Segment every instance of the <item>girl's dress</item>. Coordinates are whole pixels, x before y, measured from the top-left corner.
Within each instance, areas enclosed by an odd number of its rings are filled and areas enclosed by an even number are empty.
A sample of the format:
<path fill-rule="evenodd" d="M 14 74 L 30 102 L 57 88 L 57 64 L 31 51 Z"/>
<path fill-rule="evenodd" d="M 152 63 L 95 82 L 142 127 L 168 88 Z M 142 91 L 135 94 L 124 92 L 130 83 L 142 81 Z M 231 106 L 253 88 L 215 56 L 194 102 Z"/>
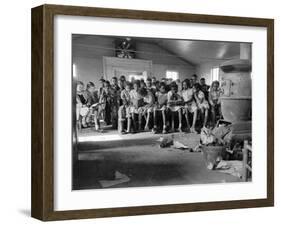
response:
<path fill-rule="evenodd" d="M 220 90 L 211 90 L 209 93 L 209 101 L 213 103 L 215 105 L 219 104 L 219 100 L 221 92 Z"/>
<path fill-rule="evenodd" d="M 196 92 L 195 94 L 197 98 L 197 105 L 199 109 L 209 109 L 209 104 L 207 100 L 206 101 L 205 96 L 204 94 L 200 89 L 197 94 Z"/>
<path fill-rule="evenodd" d="M 161 93 L 159 90 L 155 95 L 157 100 L 157 104 L 155 104 L 155 110 L 160 111 L 162 111 L 166 109 L 167 101 L 168 101 L 168 97 L 167 93 Z"/>
<path fill-rule="evenodd" d="M 76 117 L 78 121 L 80 116 L 84 117 L 88 114 L 89 110 L 90 109 L 86 106 L 87 102 L 87 99 L 85 94 L 83 93 L 77 93 L 76 96 Z"/>
<path fill-rule="evenodd" d="M 130 113 L 133 114 L 137 114 L 141 113 L 141 108 L 144 104 L 143 99 L 139 93 L 137 93 L 139 92 L 138 91 L 134 90 L 134 89 L 130 91 L 130 99 L 131 103 L 130 108 Z"/>
<path fill-rule="evenodd" d="M 173 112 L 179 111 L 182 107 L 182 99 L 180 95 L 176 93 L 172 93 L 172 91 L 169 91 L 167 95 L 168 103 L 168 108 Z"/>
<path fill-rule="evenodd" d="M 188 112 L 192 113 L 196 111 L 197 109 L 197 105 L 195 100 L 194 99 L 194 93 L 192 89 L 185 89 L 187 90 L 182 90 L 181 95 L 183 99 L 184 103 L 184 108 L 183 106 L 184 113 L 188 113 Z"/>
<path fill-rule="evenodd" d="M 120 120 L 122 119 L 129 118 L 131 114 L 130 111 L 130 92 L 125 89 L 124 88 L 121 92 L 120 97 L 122 101 L 122 105 L 119 108 L 118 116 Z"/>
<path fill-rule="evenodd" d="M 120 100 L 120 95 L 121 91 L 119 87 L 120 86 L 114 86 L 114 84 L 111 88 L 112 95 L 111 112 L 111 121 L 113 128 L 117 128 L 118 123 L 117 120 L 118 116 L 118 112 Z"/>
<path fill-rule="evenodd" d="M 111 124 L 111 108 L 113 101 L 113 97 L 112 92 L 110 88 L 105 88 L 101 91 L 100 98 L 100 110 L 101 118 L 105 121 L 107 125 Z"/>
<path fill-rule="evenodd" d="M 154 105 L 155 101 L 154 94 L 153 96 L 152 92 L 148 91 L 148 92 L 147 96 L 143 97 L 144 105 L 145 106 L 140 107 L 139 112 L 142 114 L 150 113 L 153 112 Z"/>

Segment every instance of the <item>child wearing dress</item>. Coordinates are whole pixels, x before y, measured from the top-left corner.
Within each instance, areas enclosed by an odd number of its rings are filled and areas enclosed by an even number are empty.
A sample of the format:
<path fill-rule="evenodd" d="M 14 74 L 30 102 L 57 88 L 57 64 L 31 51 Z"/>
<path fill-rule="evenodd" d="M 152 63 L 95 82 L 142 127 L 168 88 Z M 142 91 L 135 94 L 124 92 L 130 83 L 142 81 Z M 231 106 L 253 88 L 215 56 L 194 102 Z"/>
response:
<path fill-rule="evenodd" d="M 133 88 L 130 92 L 130 111 L 132 118 L 132 124 L 135 132 L 141 129 L 141 123 L 142 115 L 140 111 L 140 110 L 143 105 L 143 99 L 139 93 L 140 86 L 140 82 L 139 80 L 135 80 L 133 84 Z M 139 119 L 137 121 L 136 119 L 136 115 L 138 118 Z M 137 127 L 137 122 L 138 121 L 138 125 Z"/>
<path fill-rule="evenodd" d="M 192 88 L 190 87 L 190 83 L 189 79 L 185 79 L 182 84 L 182 88 L 181 95 L 183 99 L 184 103 L 183 109 L 183 113 L 185 116 L 186 121 L 187 125 L 187 130 L 191 132 L 191 133 L 195 133 L 195 125 L 197 118 L 197 105 L 194 98 L 194 92 Z M 193 114 L 193 119 L 191 127 L 190 128 L 189 117 L 188 118 L 189 114 Z"/>
<path fill-rule="evenodd" d="M 140 115 L 145 117 L 146 121 L 144 130 L 147 131 L 149 130 L 149 123 L 152 112 L 153 114 L 153 109 L 155 101 L 155 99 L 153 93 L 145 88 L 140 88 L 139 93 L 139 94 L 143 99 L 144 105 L 141 107 L 140 108 L 139 113 Z M 138 122 L 141 123 L 141 121 Z"/>
<path fill-rule="evenodd" d="M 87 126 L 86 119 L 87 113 L 88 115 L 89 110 L 87 106 L 87 98 L 85 94 L 84 85 L 84 83 L 80 81 L 77 82 L 76 91 L 76 110 L 77 124 L 79 129 L 82 128 L 86 128 Z"/>
<path fill-rule="evenodd" d="M 172 82 L 170 85 L 170 90 L 167 95 L 167 102 L 168 108 L 171 112 L 172 116 L 172 131 L 174 131 L 175 117 L 175 113 L 179 114 L 178 115 L 179 122 L 178 129 L 179 132 L 182 132 L 182 100 L 181 96 L 176 92 L 178 92 L 178 88 L 175 82 Z"/>
<path fill-rule="evenodd" d="M 204 118 L 203 123 L 203 128 L 205 128 L 207 123 L 208 117 L 209 106 L 208 101 L 207 101 L 203 92 L 201 89 L 200 85 L 199 83 L 195 83 L 193 87 L 194 95 L 194 97 L 196 101 L 198 108 L 202 117 L 203 114 Z"/>
<path fill-rule="evenodd" d="M 167 133 L 166 117 L 167 109 L 167 100 L 168 102 L 166 87 L 165 83 L 161 82 L 159 91 L 157 91 L 155 95 L 156 99 L 156 103 L 154 108 L 153 110 L 154 126 L 152 130 L 153 134 L 157 132 L 157 122 L 159 119 L 157 116 L 157 112 L 161 111 L 161 115 L 163 124 L 163 128 L 162 132 L 163 134 Z"/>
<path fill-rule="evenodd" d="M 221 107 L 220 100 L 221 90 L 219 88 L 219 81 L 213 81 L 211 85 L 211 88 L 209 94 L 209 101 L 211 109 L 211 114 L 213 126 L 214 125 L 216 124 L 216 120 L 221 114 Z"/>
<path fill-rule="evenodd" d="M 120 96 L 122 103 L 123 104 L 119 107 L 118 116 L 119 125 L 118 128 L 119 132 L 123 134 L 128 133 L 130 133 L 131 129 L 131 120 L 130 103 L 130 99 L 131 83 L 129 82 L 125 82 L 125 89 L 122 90 Z M 125 122 L 127 118 L 127 129 L 125 132 Z"/>
<path fill-rule="evenodd" d="M 117 121 L 118 116 L 118 112 L 120 101 L 120 95 L 121 91 L 119 86 L 118 85 L 118 81 L 117 77 L 112 77 L 111 84 L 112 99 L 111 108 L 111 119 L 112 127 L 113 129 L 117 129 L 118 123 L 118 119 Z"/>
<path fill-rule="evenodd" d="M 97 131 L 101 128 L 100 127 L 98 116 L 98 112 L 99 100 L 97 91 L 95 90 L 95 86 L 93 82 L 89 82 L 87 85 L 86 92 L 85 90 L 85 95 L 87 99 L 87 105 L 89 109 L 89 111 L 86 117 L 86 121 L 87 125 L 89 125 L 91 124 L 92 116 L 94 119 L 95 128 Z"/>
<path fill-rule="evenodd" d="M 99 112 L 100 110 L 101 117 L 105 122 L 108 125 L 112 124 L 111 123 L 111 111 L 112 111 L 111 107 L 113 102 L 113 97 L 114 99 L 113 93 L 111 88 L 110 83 L 109 81 L 105 81 L 104 84 L 104 86 L 101 91 L 99 99 L 100 107 Z"/>

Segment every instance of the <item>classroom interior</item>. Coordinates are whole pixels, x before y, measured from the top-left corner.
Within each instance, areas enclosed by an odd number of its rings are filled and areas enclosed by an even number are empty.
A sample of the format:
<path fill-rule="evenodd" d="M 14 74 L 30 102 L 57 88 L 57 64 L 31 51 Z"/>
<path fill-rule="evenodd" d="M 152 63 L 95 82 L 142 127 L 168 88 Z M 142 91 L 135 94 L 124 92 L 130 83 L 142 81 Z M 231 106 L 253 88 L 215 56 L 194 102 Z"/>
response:
<path fill-rule="evenodd" d="M 131 134 L 120 134 L 117 129 L 112 129 L 110 125 L 101 124 L 103 132 L 96 131 L 94 127 L 76 129 L 76 113 L 73 109 L 73 153 L 72 190 L 88 189 L 119 188 L 155 186 L 185 185 L 236 182 L 243 182 L 243 179 L 232 174 L 208 169 L 202 152 L 194 151 L 200 142 L 200 130 L 196 133 L 191 133 L 174 131 L 164 134 L 147 131 Z M 93 82 L 97 90 L 100 86 L 100 78 L 111 81 L 112 77 L 119 77 L 124 75 L 128 81 L 132 79 L 146 79 L 153 76 L 159 81 L 163 78 L 182 81 L 191 78 L 195 73 L 199 78 L 205 78 L 206 84 L 210 85 L 215 80 L 221 81 L 222 71 L 220 67 L 226 61 L 245 59 L 251 60 L 251 44 L 247 43 L 188 40 L 178 40 L 132 37 L 101 36 L 72 34 L 72 61 L 73 65 L 72 76 L 74 83 L 80 81 L 84 83 Z M 134 47 L 133 57 L 125 58 L 116 55 L 116 42 L 120 40 L 126 40 L 133 43 Z M 164 138 L 177 140 L 189 148 L 185 149 L 172 147 L 162 148 L 159 145 Z M 241 132 L 251 138 L 251 130 L 246 129 Z M 75 88 L 72 96 L 75 97 Z"/>

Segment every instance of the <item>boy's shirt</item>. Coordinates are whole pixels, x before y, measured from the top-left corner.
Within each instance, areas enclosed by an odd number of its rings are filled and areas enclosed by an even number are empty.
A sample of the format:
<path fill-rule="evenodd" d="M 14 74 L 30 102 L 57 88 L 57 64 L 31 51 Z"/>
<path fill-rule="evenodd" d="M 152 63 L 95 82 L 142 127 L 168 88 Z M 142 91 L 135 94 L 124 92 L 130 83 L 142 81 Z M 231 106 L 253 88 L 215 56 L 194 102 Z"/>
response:
<path fill-rule="evenodd" d="M 77 93 L 76 96 L 76 100 L 77 104 L 85 105 L 87 102 L 87 97 L 85 92 L 83 91 L 84 92 Z"/>
<path fill-rule="evenodd" d="M 155 98 L 156 91 L 156 88 L 150 87 L 148 89 L 147 87 L 147 91 L 152 93 Z"/>
<path fill-rule="evenodd" d="M 100 87 L 98 90 L 98 96 L 100 97 L 103 91 L 104 87 Z"/>
<path fill-rule="evenodd" d="M 120 89 L 120 87 L 118 85 L 112 84 L 111 87 L 113 91 L 119 91 Z"/>
<path fill-rule="evenodd" d="M 85 95 L 87 99 L 87 105 L 91 106 L 92 105 L 99 102 L 98 94 L 97 91 L 96 91 L 92 93 L 87 90 L 86 89 Z"/>
<path fill-rule="evenodd" d="M 113 104 L 117 105 L 115 104 L 119 103 L 121 91 L 120 87 L 117 85 L 113 85 L 111 86 L 112 98 Z"/>
<path fill-rule="evenodd" d="M 100 102 L 108 102 L 108 103 L 112 102 L 113 98 L 113 94 L 111 89 L 109 88 L 105 89 L 107 88 L 103 88 L 101 93 L 100 96 Z"/>
<path fill-rule="evenodd" d="M 205 99 L 208 99 L 209 95 L 209 92 L 210 86 L 206 84 L 202 85 L 201 84 L 201 89 L 205 96 Z"/>

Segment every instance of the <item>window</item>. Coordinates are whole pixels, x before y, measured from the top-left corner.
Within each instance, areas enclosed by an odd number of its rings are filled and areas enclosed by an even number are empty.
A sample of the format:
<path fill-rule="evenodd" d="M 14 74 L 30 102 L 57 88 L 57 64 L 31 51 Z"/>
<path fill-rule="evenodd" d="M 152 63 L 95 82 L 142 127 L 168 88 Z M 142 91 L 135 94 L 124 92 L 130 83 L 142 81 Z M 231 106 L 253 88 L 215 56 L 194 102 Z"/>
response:
<path fill-rule="evenodd" d="M 72 71 L 74 79 L 75 78 L 77 78 L 77 69 L 76 64 L 73 64 L 73 70 Z"/>
<path fill-rule="evenodd" d="M 146 74 L 142 73 L 134 72 L 136 73 L 131 74 L 130 73 L 128 77 L 130 78 L 128 79 L 131 83 L 132 81 L 133 80 L 142 80 L 140 79 L 146 80 L 147 76 Z"/>
<path fill-rule="evenodd" d="M 214 81 L 219 81 L 219 67 L 213 67 L 211 70 L 211 79 L 212 83 Z"/>
<path fill-rule="evenodd" d="M 176 80 L 180 77 L 179 76 L 177 71 L 168 71 L 170 70 L 166 71 L 166 78 L 169 79 Z"/>

